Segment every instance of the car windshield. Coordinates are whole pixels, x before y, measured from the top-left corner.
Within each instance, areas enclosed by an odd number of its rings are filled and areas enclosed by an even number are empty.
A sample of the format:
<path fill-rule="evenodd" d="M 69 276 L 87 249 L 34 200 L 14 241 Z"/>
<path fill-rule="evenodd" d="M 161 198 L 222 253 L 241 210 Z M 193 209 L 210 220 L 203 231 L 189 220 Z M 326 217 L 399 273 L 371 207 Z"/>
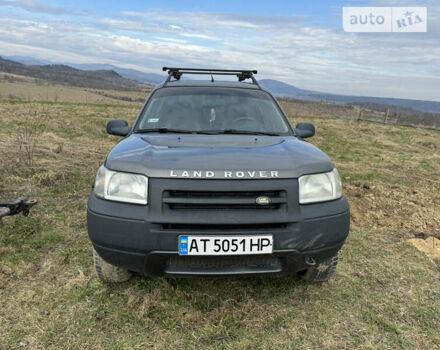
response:
<path fill-rule="evenodd" d="M 290 132 L 287 122 L 279 108 L 271 96 L 267 93 L 260 90 L 233 88 L 203 87 L 171 87 L 157 90 L 149 101 L 138 122 L 134 132 L 184 132 L 229 133 L 247 133 L 280 135 Z"/>

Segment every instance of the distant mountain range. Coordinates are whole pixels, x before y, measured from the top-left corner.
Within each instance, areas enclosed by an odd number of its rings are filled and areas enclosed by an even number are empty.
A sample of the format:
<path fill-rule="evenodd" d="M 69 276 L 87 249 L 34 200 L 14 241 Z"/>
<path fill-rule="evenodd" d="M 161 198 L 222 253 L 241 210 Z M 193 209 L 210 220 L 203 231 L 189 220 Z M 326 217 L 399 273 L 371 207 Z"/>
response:
<path fill-rule="evenodd" d="M 132 69 L 123 68 L 108 64 L 83 64 L 63 63 L 63 64 L 80 70 L 89 71 L 113 71 L 117 73 L 121 76 L 128 79 L 135 80 L 139 82 L 152 85 L 156 85 L 164 81 L 166 77 L 164 74 L 147 73 Z M 35 59 L 31 57 L 23 56 L 1 56 L 4 58 L 18 62 L 23 64 L 32 66 L 39 65 L 49 65 L 60 64 L 52 61 Z"/>
<path fill-rule="evenodd" d="M 83 87 L 89 88 L 104 89 L 135 90 L 140 90 L 142 87 L 140 83 L 134 80 L 129 79 L 122 76 L 113 70 L 96 70 L 88 71 L 77 69 L 67 65 L 57 64 L 33 65 L 28 65 L 0 57 L 0 72 L 2 72 L 39 79 L 50 81 L 55 83 Z"/>
<path fill-rule="evenodd" d="M 136 82 L 153 85 L 161 83 L 166 78 L 165 74 L 148 73 L 133 69 L 123 68 L 107 64 L 73 64 L 69 63 L 61 64 L 45 60 L 41 60 L 25 56 L 2 56 L 17 65 L 21 65 L 20 69 L 15 68 L 16 74 L 35 76 L 44 79 L 59 81 L 59 79 L 66 80 L 73 85 L 101 88 L 118 88 L 118 83 L 122 89 L 138 89 Z M 321 101 L 342 104 L 352 104 L 366 106 L 375 106 L 380 105 L 420 111 L 429 113 L 440 114 L 440 102 L 417 100 L 363 96 L 340 95 L 301 89 L 289 84 L 274 79 L 263 79 L 259 81 L 262 86 L 276 96 L 312 101 Z M 4 59 L 0 59 L 0 71 L 5 71 Z M 57 76 L 54 77 L 54 70 Z M 44 77 L 53 77 L 49 79 Z"/>
<path fill-rule="evenodd" d="M 440 114 L 440 102 L 404 99 L 361 96 L 340 95 L 300 89 L 296 87 L 276 80 L 264 79 L 259 82 L 264 88 L 268 90 L 273 94 L 279 97 L 286 97 L 304 100 L 330 102 L 340 104 L 361 104 L 365 106 L 369 104 L 374 105 L 378 104 L 416 110 L 431 113 Z"/>
<path fill-rule="evenodd" d="M 72 66 L 76 68 L 88 71 L 93 70 L 112 70 L 116 72 L 122 76 L 129 79 L 135 80 L 139 82 L 147 84 L 156 85 L 164 81 L 167 76 L 154 73 L 147 73 L 132 69 L 122 68 L 116 66 L 104 64 L 73 64 Z"/>

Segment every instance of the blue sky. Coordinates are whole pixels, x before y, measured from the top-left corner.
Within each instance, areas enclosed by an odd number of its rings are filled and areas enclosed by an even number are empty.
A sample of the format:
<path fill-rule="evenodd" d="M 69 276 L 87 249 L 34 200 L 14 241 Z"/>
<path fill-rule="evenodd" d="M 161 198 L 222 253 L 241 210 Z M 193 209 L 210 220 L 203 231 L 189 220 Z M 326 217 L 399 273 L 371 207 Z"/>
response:
<path fill-rule="evenodd" d="M 295 1 L 156 1 L 105 1 L 0 0 L 0 56 L 26 56 L 63 63 L 104 63 L 158 73 L 163 65 L 259 69 L 259 78 L 273 78 L 290 83 L 300 88 L 346 94 L 395 97 L 434 100 L 440 101 L 440 2 L 436 0 L 407 0 Z M 342 6 L 406 6 L 428 6 L 428 33 L 345 33 L 342 29 Z"/>
<path fill-rule="evenodd" d="M 270 15 L 293 15 L 298 14 L 303 15 L 318 16 L 319 21 L 326 21 L 333 19 L 328 16 L 328 9 L 332 6 L 340 7 L 347 3 L 346 1 L 334 1 L 316 0 L 308 2 L 304 1 L 261 1 L 249 0 L 239 1 L 235 0 L 209 1 L 185 1 L 155 0 L 143 1 L 139 0 L 133 1 L 92 1 L 82 0 L 74 1 L 70 0 L 68 1 L 63 1 L 63 7 L 73 11 L 80 9 L 97 13 L 109 15 L 129 10 L 136 11 L 148 9 L 149 10 L 184 12 L 208 12 L 228 14 Z M 59 6 L 60 1 L 45 1 L 45 3 L 55 7 Z M 360 3 L 365 3 L 365 1 L 351 1 L 352 4 Z"/>

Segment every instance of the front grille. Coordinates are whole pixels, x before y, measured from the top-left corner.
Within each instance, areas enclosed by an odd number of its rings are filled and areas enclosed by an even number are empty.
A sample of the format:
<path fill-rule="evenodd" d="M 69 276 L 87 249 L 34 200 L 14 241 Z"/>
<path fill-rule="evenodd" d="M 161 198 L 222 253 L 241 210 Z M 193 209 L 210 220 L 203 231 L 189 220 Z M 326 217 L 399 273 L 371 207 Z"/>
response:
<path fill-rule="evenodd" d="M 287 202 L 286 191 L 233 191 L 194 191 L 170 190 L 163 193 L 163 203 L 167 204 L 170 209 L 177 210 L 252 210 L 271 210 L 278 209 Z M 270 203 L 266 205 L 260 205 L 255 202 L 258 197 L 269 197 Z"/>
<path fill-rule="evenodd" d="M 180 224 L 208 225 L 206 229 L 218 233 L 231 231 L 240 232 L 247 229 L 249 233 L 260 228 L 263 233 L 263 227 L 233 227 L 228 225 L 268 224 L 278 225 L 294 223 L 300 218 L 300 207 L 298 203 L 298 185 L 296 179 L 238 180 L 208 179 L 181 179 L 157 178 L 151 177 L 149 181 L 149 204 L 147 209 L 157 232 L 171 230 L 194 233 L 199 232 L 203 228 L 194 226 L 187 229 L 182 227 L 176 228 L 171 225 Z M 270 199 L 270 205 L 257 205 L 256 198 L 265 196 Z M 285 229 L 281 227 L 266 227 L 266 232 Z M 221 230 L 224 224 L 226 231 Z"/>
<path fill-rule="evenodd" d="M 182 271 L 194 269 L 199 270 L 223 270 L 228 269 L 228 270 L 244 268 L 252 269 L 253 268 L 278 269 L 281 264 L 279 258 L 271 255 L 269 256 L 221 256 L 223 257 L 209 256 L 200 257 L 192 256 L 174 256 L 169 258 L 167 266 L 169 270 L 177 270 Z"/>

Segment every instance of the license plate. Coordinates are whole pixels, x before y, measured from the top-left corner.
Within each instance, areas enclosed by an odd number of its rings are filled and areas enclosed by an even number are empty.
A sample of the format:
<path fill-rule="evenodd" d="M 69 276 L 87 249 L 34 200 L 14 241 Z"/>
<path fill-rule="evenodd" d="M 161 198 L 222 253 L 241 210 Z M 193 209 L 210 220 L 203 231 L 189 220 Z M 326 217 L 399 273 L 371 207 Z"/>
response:
<path fill-rule="evenodd" d="M 179 255 L 242 255 L 265 254 L 271 254 L 273 250 L 273 235 L 237 236 L 195 236 L 181 235 L 179 238 L 178 250 L 179 248 Z"/>

